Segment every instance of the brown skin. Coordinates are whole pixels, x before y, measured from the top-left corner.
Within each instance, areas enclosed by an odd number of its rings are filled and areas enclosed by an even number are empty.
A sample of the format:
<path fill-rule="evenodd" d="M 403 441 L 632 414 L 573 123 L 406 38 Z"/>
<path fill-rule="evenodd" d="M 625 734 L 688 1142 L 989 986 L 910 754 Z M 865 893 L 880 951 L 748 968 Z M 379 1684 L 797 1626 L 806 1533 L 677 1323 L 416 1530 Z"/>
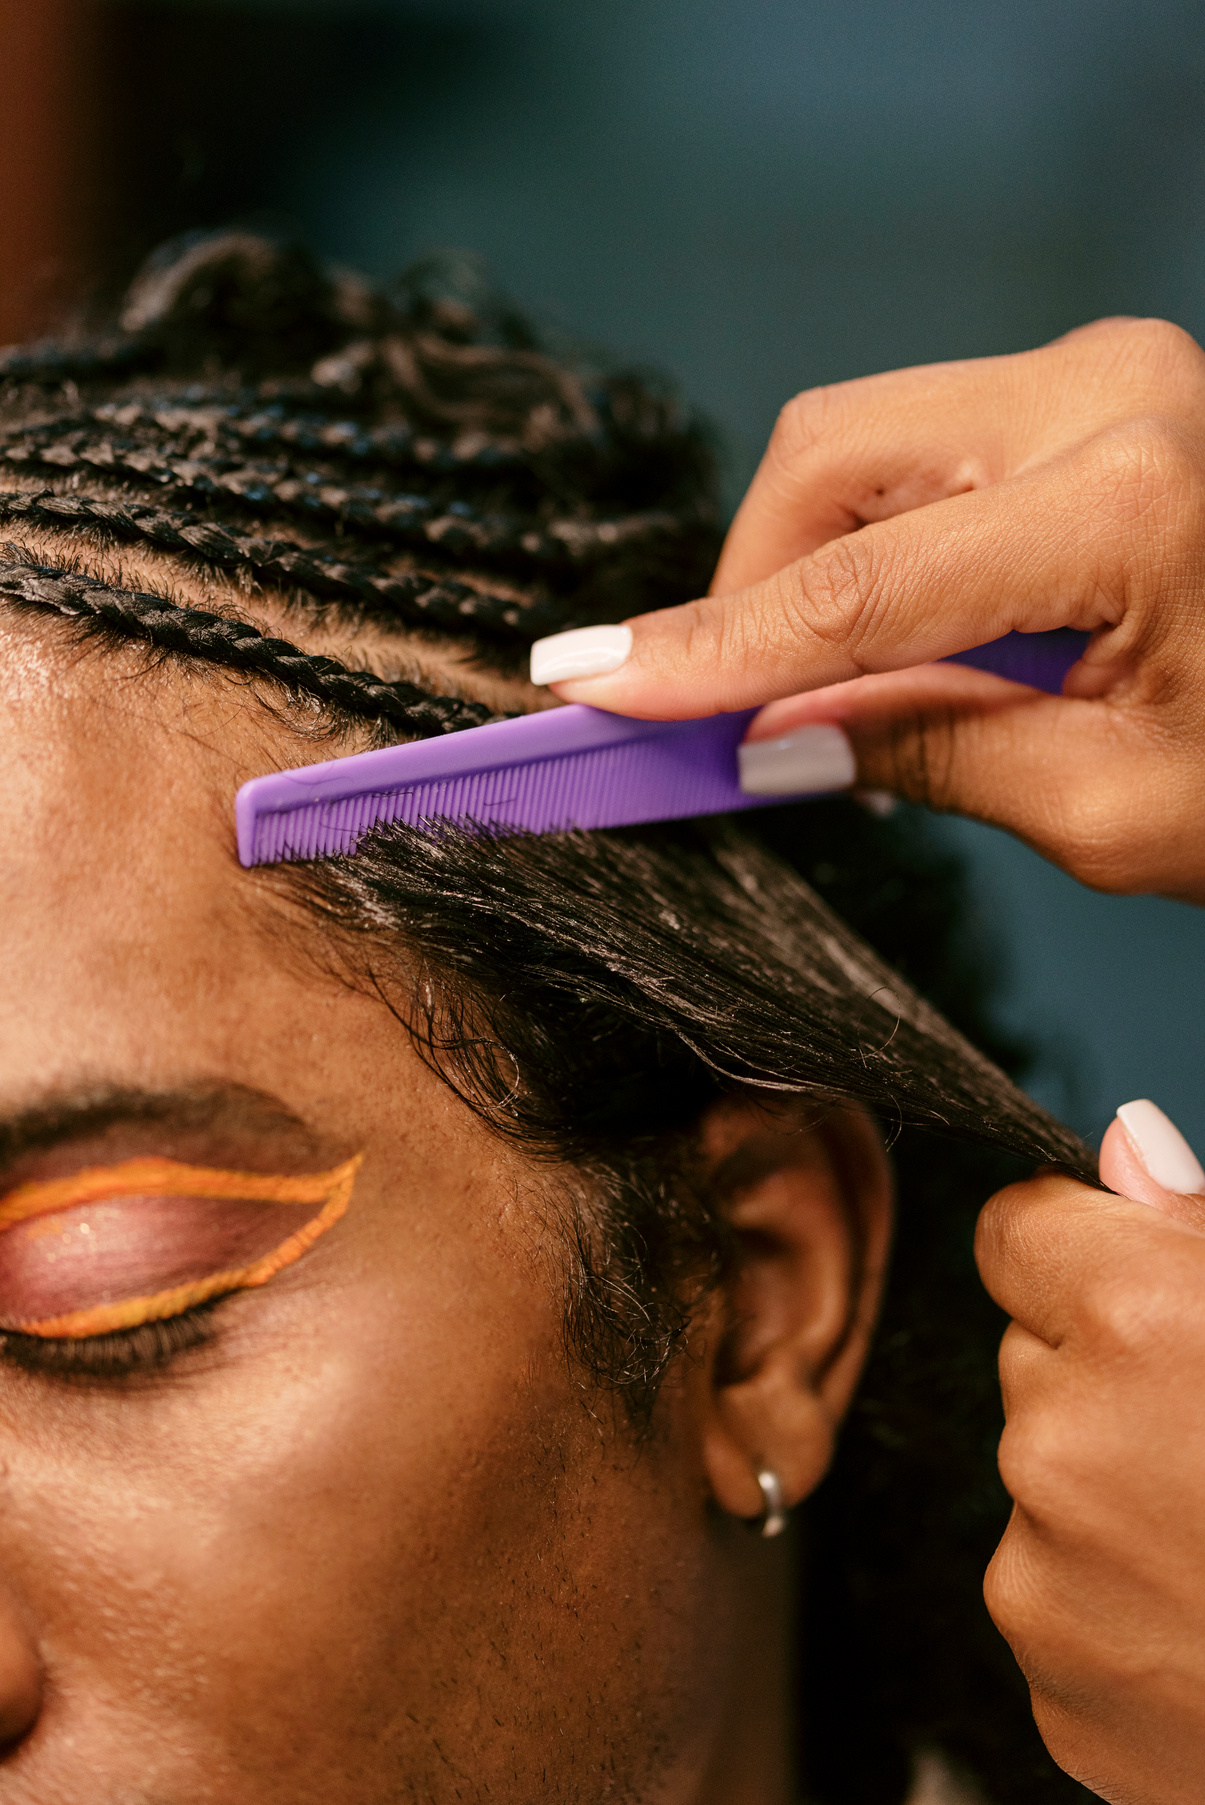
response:
<path fill-rule="evenodd" d="M 750 737 L 769 738 L 811 721 L 840 721 L 855 748 L 860 783 L 1007 827 L 1089 886 L 1205 901 L 1205 355 L 1187 335 L 1163 321 L 1105 320 L 1024 355 L 897 372 L 802 395 L 789 403 L 729 537 L 709 599 L 633 621 L 633 656 L 613 676 L 556 685 L 561 697 L 641 715 L 679 717 L 767 702 Z M 986 1285 L 1016 1320 L 1001 1355 L 1009 1419 L 1000 1464 L 1018 1508 L 988 1580 L 988 1603 L 1031 1680 L 1039 1723 L 1055 1757 L 1102 1796 L 1129 1805 L 1185 1805 L 1200 1798 L 1205 1767 L 1205 1349 L 1200 1302 L 1205 1281 L 1205 1216 L 1200 1200 L 1173 1198 L 1151 1182 L 1117 1127 L 1102 1148 L 1102 1177 L 1131 1204 L 1054 1177 L 1011 1188 L 988 1206 L 979 1243 Z M 1090 648 L 1055 698 L 958 666 L 915 665 L 1019 630 L 1092 629 Z"/>
<path fill-rule="evenodd" d="M 789 1547 L 760 1541 L 737 1518 L 760 1510 L 755 1463 L 772 1463 L 795 1503 L 821 1475 L 866 1349 L 881 1280 L 891 1213 L 886 1163 L 869 1123 L 851 1111 L 811 1131 L 736 1098 L 715 1113 L 705 1133 L 746 1252 L 729 1288 L 701 1305 L 692 1355 L 670 1378 L 650 1438 L 639 1446 L 609 1399 L 587 1396 L 562 1351 L 557 1175 L 497 1143 L 424 1067 L 384 1004 L 341 980 L 270 874 L 242 872 L 234 858 L 231 798 L 244 777 L 314 754 L 224 676 L 144 671 L 138 652 L 73 651 L 55 623 L 0 618 L 0 911 L 7 946 L 0 1051 L 0 1116 L 138 1091 L 152 1102 L 85 1116 L 8 1160 L 0 1187 L 144 1153 L 271 1172 L 316 1172 L 361 1149 L 366 1159 L 349 1213 L 293 1268 L 218 1307 L 207 1341 L 143 1377 L 70 1379 L 0 1364 L 0 1728 L 12 1739 L 0 1764 L 0 1805 L 391 1805 L 400 1800 L 643 1800 L 685 1805 L 788 1805 L 785 1673 Z"/>
<path fill-rule="evenodd" d="M 1000 1353 L 1007 1422 L 999 1460 L 1016 1508 L 986 1580 L 988 1605 L 1030 1680 L 1038 1724 L 1055 1758 L 1095 1792 L 1119 1805 L 1195 1805 L 1201 1795 L 1201 1702 L 1205 1689 L 1205 1526 L 1199 1504 L 1205 1425 L 1205 1322 L 1205 1198 L 1173 1195 L 1149 1178 L 1120 1124 L 1112 1126 L 1102 1152 L 1102 1172 L 1119 1196 L 1103 1195 L 1051 1174 L 999 1194 L 982 1214 L 976 1250 L 987 1287 L 1013 1318 Z"/>
<path fill-rule="evenodd" d="M 1087 884 L 1110 891 L 1152 890 L 1205 902 L 1205 845 L 1198 831 L 1205 762 L 1205 354 L 1185 333 L 1160 321 L 1104 321 L 1024 355 L 897 372 L 802 395 L 785 407 L 761 468 L 735 521 L 709 599 L 633 620 L 634 652 L 615 675 L 555 685 L 560 696 L 633 714 L 675 718 L 771 702 L 754 734 L 766 738 L 808 720 L 840 720 L 854 741 L 860 782 L 1009 828 Z M 1057 699 L 959 667 L 908 668 L 1018 630 L 1068 627 L 1097 635 Z"/>

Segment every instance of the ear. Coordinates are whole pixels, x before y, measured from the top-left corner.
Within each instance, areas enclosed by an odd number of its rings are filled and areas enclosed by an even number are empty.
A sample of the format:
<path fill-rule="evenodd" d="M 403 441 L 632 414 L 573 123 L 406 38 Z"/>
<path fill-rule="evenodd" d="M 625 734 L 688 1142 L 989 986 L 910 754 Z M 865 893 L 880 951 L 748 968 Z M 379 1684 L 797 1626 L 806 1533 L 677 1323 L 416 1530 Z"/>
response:
<path fill-rule="evenodd" d="M 837 1429 L 855 1390 L 867 1353 L 880 1301 L 891 1234 L 893 1191 L 890 1169 L 877 1128 L 858 1106 L 793 1104 L 788 1112 L 750 1099 L 728 1100 L 713 1110 L 705 1125 L 704 1146 L 711 1174 L 733 1230 L 735 1245 L 731 1269 L 713 1303 L 700 1366 L 696 1371 L 705 1469 L 715 1501 L 731 1515 L 754 1518 L 765 1508 L 756 1474 L 766 1468 L 776 1473 L 788 1508 L 813 1491 L 830 1463 Z"/>

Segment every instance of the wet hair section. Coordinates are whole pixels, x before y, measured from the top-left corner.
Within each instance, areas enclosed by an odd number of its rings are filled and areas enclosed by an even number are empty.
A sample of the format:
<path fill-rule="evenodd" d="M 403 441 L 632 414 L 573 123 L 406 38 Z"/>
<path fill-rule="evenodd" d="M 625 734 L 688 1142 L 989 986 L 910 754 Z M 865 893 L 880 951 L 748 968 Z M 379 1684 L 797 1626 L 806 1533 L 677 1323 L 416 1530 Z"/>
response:
<path fill-rule="evenodd" d="M 67 1177 L 21 1185 L 0 1199 L 0 1330 L 53 1339 L 85 1339 L 172 1318 L 224 1294 L 261 1286 L 296 1261 L 347 1212 L 362 1154 L 328 1171 L 299 1177 L 208 1169 L 156 1156 L 91 1167 Z"/>

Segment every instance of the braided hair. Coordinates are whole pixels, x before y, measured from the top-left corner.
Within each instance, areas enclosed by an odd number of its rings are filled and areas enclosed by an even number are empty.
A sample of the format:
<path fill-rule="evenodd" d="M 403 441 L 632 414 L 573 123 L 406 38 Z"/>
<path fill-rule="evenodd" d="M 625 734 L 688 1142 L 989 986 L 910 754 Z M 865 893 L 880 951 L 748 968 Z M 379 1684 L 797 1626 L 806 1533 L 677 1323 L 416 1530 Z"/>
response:
<path fill-rule="evenodd" d="M 809 1505 L 808 1571 L 800 1608 L 800 1718 L 809 1795 L 826 1805 L 900 1805 L 917 1752 L 939 1747 L 995 1805 L 1052 1805 L 1084 1796 L 1051 1764 L 1034 1731 L 1024 1686 L 983 1608 L 979 1581 L 1009 1508 L 993 1465 L 1000 1418 L 994 1368 L 1001 1318 L 976 1284 L 970 1242 L 977 1203 L 1024 1159 L 1055 1157 L 1087 1176 L 1091 1157 L 998 1069 L 1022 1062 L 987 1014 L 984 952 L 966 940 L 962 877 L 912 812 L 884 822 L 838 799 L 762 812 L 743 823 L 497 841 L 380 829 L 354 858 L 258 874 L 257 882 L 289 884 L 319 919 L 371 942 L 421 947 L 421 984 L 410 1029 L 423 1056 L 497 1130 L 573 1164 L 590 1179 L 589 1205 L 566 1225 L 568 1347 L 593 1382 L 615 1387 L 640 1421 L 689 1328 L 689 1300 L 728 1257 L 722 1217 L 691 1176 L 691 1129 L 709 1103 L 741 1081 L 784 1093 L 862 1097 L 893 1116 L 901 1208 L 895 1267 L 878 1340 L 830 1476 Z M 255 627 L 245 616 L 262 593 L 290 618 L 453 647 L 482 670 L 517 675 L 533 637 L 688 599 L 704 591 L 721 539 L 715 460 L 707 434 L 655 380 L 559 357 L 467 267 L 428 263 L 384 291 L 320 265 L 302 248 L 235 231 L 174 240 L 135 279 L 117 320 L 77 339 L 0 352 L 0 604 L 68 621 L 72 632 L 242 674 L 341 725 L 393 738 L 435 736 L 491 718 L 482 702 L 354 668 Z M 144 551 L 146 566 L 200 576 L 216 604 L 204 609 L 88 573 L 86 553 Z M 940 1144 L 923 1128 L 945 1120 L 989 1145 Z M 927 1010 L 914 991 L 934 1002 L 998 1067 Z M 901 1019 L 886 1060 L 883 1006 Z"/>
<path fill-rule="evenodd" d="M 304 651 L 284 640 L 266 635 L 249 623 L 193 608 L 179 608 L 152 594 L 112 587 L 92 578 L 42 565 L 22 562 L 19 546 L 5 546 L 13 561 L 0 566 L 0 594 L 19 606 L 51 611 L 94 632 L 116 634 L 157 648 L 271 678 L 290 692 L 304 694 L 346 716 L 385 722 L 418 739 L 480 725 L 494 718 L 487 706 L 455 698 L 430 695 L 409 682 L 383 680 L 370 673 L 351 669 L 329 657 Z"/>
<path fill-rule="evenodd" d="M 568 626 L 596 623 L 702 591 L 719 545 L 719 515 L 710 448 L 700 426 L 681 418 L 672 397 L 631 376 L 575 374 L 536 348 L 530 326 L 488 296 L 474 310 L 455 286 L 457 272 L 427 265 L 386 295 L 322 270 L 305 252 L 238 232 L 176 241 L 155 256 L 128 293 L 117 331 L 75 346 L 52 344 L 0 354 L 0 470 L 20 487 L 0 497 L 0 525 L 35 524 L 100 543 L 143 544 L 201 570 L 284 590 L 346 616 L 457 634 L 471 631 L 484 658 L 517 670 L 532 639 Z"/>

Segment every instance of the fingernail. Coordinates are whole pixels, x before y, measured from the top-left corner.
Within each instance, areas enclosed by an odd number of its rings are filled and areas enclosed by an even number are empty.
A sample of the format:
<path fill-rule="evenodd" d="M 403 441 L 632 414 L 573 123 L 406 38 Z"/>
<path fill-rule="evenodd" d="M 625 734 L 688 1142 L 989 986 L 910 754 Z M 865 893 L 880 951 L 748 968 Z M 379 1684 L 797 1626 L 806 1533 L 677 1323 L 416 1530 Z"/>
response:
<path fill-rule="evenodd" d="M 1187 1141 L 1162 1110 L 1149 1099 L 1128 1102 L 1117 1110 L 1117 1114 L 1149 1176 L 1165 1189 L 1182 1194 L 1205 1193 L 1205 1171 Z"/>
<path fill-rule="evenodd" d="M 824 792 L 847 788 L 856 780 L 856 763 L 850 740 L 840 727 L 830 724 L 805 725 L 779 738 L 744 744 L 738 748 L 739 780 L 742 792 L 757 795 L 792 795 Z"/>
<path fill-rule="evenodd" d="M 586 678 L 608 674 L 618 669 L 628 658 L 632 644 L 632 630 L 624 625 L 602 625 L 570 630 L 534 641 L 531 650 L 530 675 L 533 684 L 541 686 L 574 678 Z"/>

